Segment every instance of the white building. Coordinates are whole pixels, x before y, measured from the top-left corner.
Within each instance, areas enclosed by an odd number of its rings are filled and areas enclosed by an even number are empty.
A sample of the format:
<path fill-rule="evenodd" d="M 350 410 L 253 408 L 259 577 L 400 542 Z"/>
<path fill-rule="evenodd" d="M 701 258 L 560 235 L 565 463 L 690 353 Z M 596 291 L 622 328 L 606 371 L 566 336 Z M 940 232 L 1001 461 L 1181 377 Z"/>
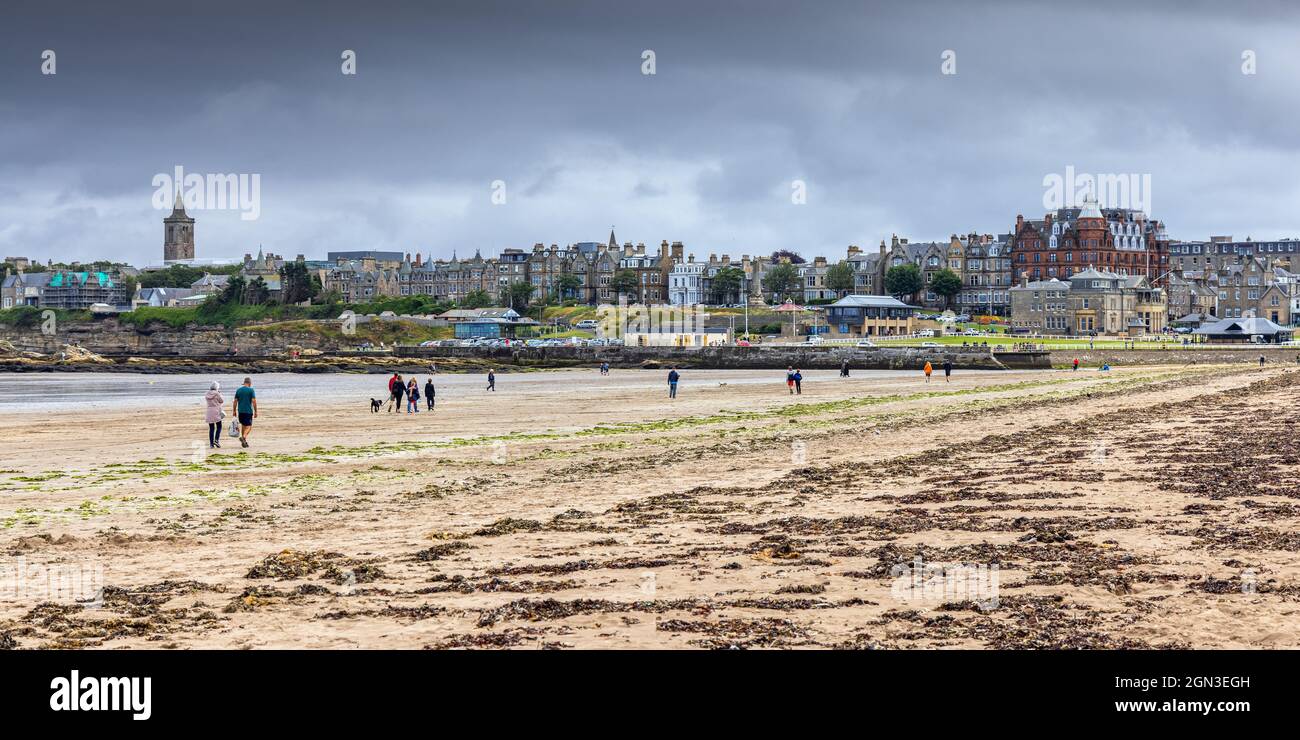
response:
<path fill-rule="evenodd" d="M 668 297 L 671 304 L 677 306 L 683 306 L 707 303 L 706 288 L 706 272 L 708 267 L 707 263 L 695 261 L 693 254 L 687 261 L 680 261 L 675 264 L 668 277 Z"/>

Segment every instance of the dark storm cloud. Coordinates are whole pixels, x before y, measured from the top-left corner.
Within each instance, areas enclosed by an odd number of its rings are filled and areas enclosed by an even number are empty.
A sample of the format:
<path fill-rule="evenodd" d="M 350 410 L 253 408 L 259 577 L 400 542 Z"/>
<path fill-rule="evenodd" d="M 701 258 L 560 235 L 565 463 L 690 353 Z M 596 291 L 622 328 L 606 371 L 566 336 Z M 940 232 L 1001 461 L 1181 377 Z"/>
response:
<path fill-rule="evenodd" d="M 622 240 L 682 240 L 694 252 L 760 253 L 783 247 L 838 256 L 849 243 L 872 245 L 893 233 L 926 240 L 968 230 L 1005 231 L 1019 214 L 1042 215 L 1043 175 L 1065 171 L 1151 174 L 1153 211 L 1180 238 L 1300 236 L 1296 219 L 1300 58 L 1289 37 L 1298 13 L 1285 3 L 897 3 L 655 2 L 226 3 L 190 6 L 176 3 L 9 3 L 0 38 L 0 253 L 87 259 L 104 255 L 146 264 L 160 258 L 161 214 L 151 208 L 152 177 L 182 164 L 188 172 L 261 174 L 261 217 L 249 222 L 234 212 L 196 212 L 199 256 L 234 256 L 258 249 L 322 256 L 330 248 L 380 248 L 445 254 L 604 238 L 613 223 Z M 358 52 L 358 76 L 339 74 L 343 49 Z M 39 74 L 40 52 L 58 53 L 58 75 Z M 957 53 L 957 75 L 940 75 L 941 52 Z M 1241 75 L 1241 53 L 1257 53 L 1258 75 Z M 657 75 L 641 75 L 643 49 L 655 50 Z M 807 205 L 789 201 L 793 180 L 807 183 Z M 495 180 L 506 182 L 506 204 L 490 202 Z"/>

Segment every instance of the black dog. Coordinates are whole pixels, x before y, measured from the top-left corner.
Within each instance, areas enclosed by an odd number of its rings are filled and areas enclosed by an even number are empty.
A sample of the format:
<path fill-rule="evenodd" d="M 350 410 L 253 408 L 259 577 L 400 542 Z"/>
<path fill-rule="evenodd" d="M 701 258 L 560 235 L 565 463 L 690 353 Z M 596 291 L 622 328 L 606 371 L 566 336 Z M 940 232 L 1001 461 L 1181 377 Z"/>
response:
<path fill-rule="evenodd" d="M 383 402 L 372 398 L 370 399 L 371 409 L 372 413 L 379 413 L 383 406 Z"/>

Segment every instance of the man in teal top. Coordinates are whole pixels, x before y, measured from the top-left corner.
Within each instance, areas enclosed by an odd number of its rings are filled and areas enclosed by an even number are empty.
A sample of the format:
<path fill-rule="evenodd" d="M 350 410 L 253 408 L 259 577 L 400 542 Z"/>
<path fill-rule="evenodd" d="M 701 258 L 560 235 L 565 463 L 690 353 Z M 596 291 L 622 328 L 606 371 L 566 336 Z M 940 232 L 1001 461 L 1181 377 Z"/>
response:
<path fill-rule="evenodd" d="M 241 428 L 241 446 L 245 448 L 250 447 L 247 438 L 252 430 L 253 420 L 257 415 L 257 404 L 254 390 L 252 387 L 251 378 L 246 377 L 241 387 L 237 389 L 234 395 L 234 409 Z"/>

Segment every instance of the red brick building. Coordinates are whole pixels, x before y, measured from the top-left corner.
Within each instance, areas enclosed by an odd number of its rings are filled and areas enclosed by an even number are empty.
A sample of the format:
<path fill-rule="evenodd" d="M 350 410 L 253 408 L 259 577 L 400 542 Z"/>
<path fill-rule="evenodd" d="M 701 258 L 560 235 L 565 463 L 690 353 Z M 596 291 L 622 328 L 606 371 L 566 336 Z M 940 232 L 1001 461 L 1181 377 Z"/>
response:
<path fill-rule="evenodd" d="M 1095 200 L 1089 198 L 1081 208 L 1063 208 L 1045 215 L 1042 220 L 1028 221 L 1018 214 L 1010 250 L 1015 281 L 1027 275 L 1030 280 L 1068 279 L 1072 275 L 1090 267 L 1123 275 L 1144 275 L 1153 286 L 1164 286 L 1168 279 L 1170 242 L 1162 222 L 1148 218 L 1144 212 L 1130 209 L 1101 209 Z"/>

